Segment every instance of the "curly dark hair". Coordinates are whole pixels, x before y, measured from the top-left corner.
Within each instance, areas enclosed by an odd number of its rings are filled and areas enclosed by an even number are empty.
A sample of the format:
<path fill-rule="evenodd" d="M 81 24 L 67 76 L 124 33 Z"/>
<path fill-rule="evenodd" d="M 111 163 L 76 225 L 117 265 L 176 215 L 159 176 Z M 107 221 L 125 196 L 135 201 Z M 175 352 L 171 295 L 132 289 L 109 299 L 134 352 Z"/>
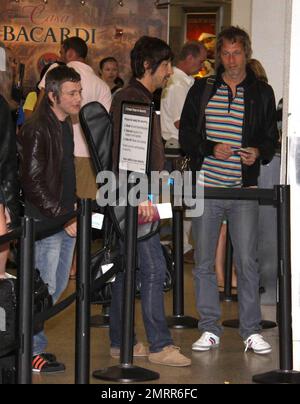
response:
<path fill-rule="evenodd" d="M 164 61 L 173 59 L 173 54 L 171 49 L 167 43 L 160 39 L 155 37 L 143 36 L 136 42 L 132 50 L 130 55 L 131 59 L 131 64 L 132 72 L 134 77 L 139 79 L 143 77 L 145 73 L 145 68 L 144 63 L 147 61 L 153 75 L 161 63 Z"/>

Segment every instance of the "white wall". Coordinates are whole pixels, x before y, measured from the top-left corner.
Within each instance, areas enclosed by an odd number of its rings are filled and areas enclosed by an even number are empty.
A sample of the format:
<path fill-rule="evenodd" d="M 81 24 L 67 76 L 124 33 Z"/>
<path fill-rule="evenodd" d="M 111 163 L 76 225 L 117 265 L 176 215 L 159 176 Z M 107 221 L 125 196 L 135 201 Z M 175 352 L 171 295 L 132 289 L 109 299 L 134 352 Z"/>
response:
<path fill-rule="evenodd" d="M 252 5 L 252 0 L 232 0 L 232 16 L 231 20 L 232 25 L 237 25 L 241 27 L 239 28 L 245 29 L 251 36 L 251 31 L 252 25 L 251 27 Z"/>
<path fill-rule="evenodd" d="M 300 200 L 300 180 L 299 176 L 300 160 L 300 126 L 299 99 L 300 83 L 298 78 L 300 66 L 300 56 L 299 52 L 300 42 L 300 4 L 299 0 L 292 0 L 291 2 L 287 1 L 287 4 L 291 6 L 291 28 L 286 37 L 286 42 L 290 45 L 289 66 L 286 72 L 286 90 L 283 97 L 286 101 L 286 109 L 283 116 L 286 126 L 288 149 L 288 182 L 291 187 L 291 254 L 292 276 L 292 305 L 294 352 L 294 369 L 300 371 L 300 264 L 299 238 L 300 216 L 299 206 Z"/>
<path fill-rule="evenodd" d="M 251 32 L 253 48 L 253 57 L 261 61 L 266 70 L 269 81 L 275 92 L 277 103 L 283 95 L 284 63 L 285 63 L 285 22 L 287 1 L 283 0 L 252 0 L 252 27 Z"/>
<path fill-rule="evenodd" d="M 269 81 L 274 90 L 277 103 L 283 95 L 284 62 L 285 48 L 285 20 L 287 3 L 286 0 L 232 0 L 232 25 L 238 25 L 247 30 L 251 37 L 253 50 L 253 57 L 259 60 L 263 65 L 267 73 Z"/>

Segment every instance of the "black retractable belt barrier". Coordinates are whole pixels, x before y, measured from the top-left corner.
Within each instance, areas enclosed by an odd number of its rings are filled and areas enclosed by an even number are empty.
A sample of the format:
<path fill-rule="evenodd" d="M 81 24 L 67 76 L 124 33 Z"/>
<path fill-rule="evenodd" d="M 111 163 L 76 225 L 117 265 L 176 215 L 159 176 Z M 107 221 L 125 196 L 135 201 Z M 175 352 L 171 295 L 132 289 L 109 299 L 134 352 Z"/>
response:
<path fill-rule="evenodd" d="M 232 276 L 233 268 L 232 270 L 233 258 L 233 249 L 232 244 L 230 238 L 229 231 L 227 228 L 226 254 L 225 278 L 224 292 L 220 294 L 220 299 L 226 302 L 238 301 L 238 295 L 232 295 Z M 223 327 L 235 328 L 239 328 L 239 319 L 232 319 L 230 320 L 226 320 L 222 322 Z M 267 320 L 262 320 L 260 324 L 263 329 L 269 329 L 277 327 L 277 325 L 275 322 Z"/>
<path fill-rule="evenodd" d="M 233 258 L 233 249 L 232 244 L 230 239 L 229 228 L 227 228 L 226 255 L 225 278 L 224 293 L 220 293 L 220 298 L 226 302 L 238 301 L 238 295 L 232 295 L 232 276 L 233 268 L 232 270 Z M 239 319 L 230 319 L 222 322 L 222 325 L 225 327 L 239 329 Z M 267 320 L 262 320 L 260 324 L 263 329 L 269 329 L 277 327 L 277 325 L 275 322 Z"/>
<path fill-rule="evenodd" d="M 125 250 L 126 254 L 125 265 L 125 274 L 123 300 L 122 325 L 122 340 L 120 352 L 120 364 L 103 370 L 98 370 L 93 372 L 93 376 L 98 379 L 103 380 L 132 383 L 137 382 L 155 380 L 159 378 L 159 374 L 150 370 L 139 367 L 133 365 L 133 351 L 134 329 L 135 273 L 136 266 L 137 246 L 138 208 L 132 206 L 128 203 L 126 210 Z M 128 183 L 128 193 L 134 185 L 133 183 Z"/>
<path fill-rule="evenodd" d="M 17 306 L 17 310 L 18 314 L 17 318 L 18 324 L 17 332 L 18 338 L 17 344 L 18 348 L 16 365 L 17 381 L 18 384 L 32 384 L 32 367 L 33 335 L 33 303 L 34 267 L 34 247 L 36 238 L 40 238 L 47 237 L 51 234 L 53 234 L 67 222 L 70 218 L 74 217 L 73 211 L 72 213 L 53 220 L 49 223 L 41 222 L 35 224 L 34 219 L 26 217 L 22 219 L 22 227 L 20 243 L 20 270 L 18 274 L 18 296 L 19 302 Z"/>
<path fill-rule="evenodd" d="M 81 201 L 81 211 L 78 222 L 77 235 L 77 271 L 76 288 L 77 292 L 76 305 L 76 320 L 75 365 L 75 384 L 89 384 L 90 362 L 90 277 L 91 247 L 91 217 L 92 211 L 90 199 L 85 199 Z"/>
<path fill-rule="evenodd" d="M 43 238 L 55 233 L 68 221 L 77 215 L 76 211 L 64 216 L 54 219 L 49 222 L 35 222 L 33 218 L 23 217 L 21 226 L 9 233 L 0 237 L 0 245 L 16 239 L 20 238 L 19 268 L 17 282 L 17 328 L 17 338 L 15 346 L 16 359 L 15 363 L 16 369 L 16 377 L 14 381 L 12 376 L 8 383 L 15 382 L 18 384 L 32 384 L 32 363 L 33 341 L 33 327 L 34 321 L 39 322 L 49 318 L 58 312 L 58 308 L 52 308 L 35 316 L 33 314 L 34 269 L 34 262 L 35 240 Z M 66 306 L 65 302 L 61 302 L 60 307 Z M 69 305 L 74 299 L 67 299 Z"/>
<path fill-rule="evenodd" d="M 278 241 L 279 287 L 279 311 L 278 315 L 279 323 L 279 337 L 280 369 L 263 374 L 253 376 L 253 381 L 257 383 L 270 384 L 300 384 L 300 372 L 293 371 L 293 349 L 292 326 L 291 279 L 291 262 L 290 239 L 290 186 L 276 186 L 277 198 Z"/>
<path fill-rule="evenodd" d="M 292 328 L 292 320 L 291 285 L 290 230 L 290 187 L 286 185 L 277 185 L 273 190 L 269 189 L 243 189 L 239 190 L 223 189 L 205 189 L 205 198 L 210 199 L 253 200 L 263 201 L 271 204 L 275 204 L 277 208 L 278 228 L 277 227 L 278 241 L 278 251 L 279 273 L 278 277 L 279 283 L 279 312 L 278 319 L 279 333 L 280 369 L 260 375 L 253 376 L 253 381 L 257 383 L 274 384 L 300 384 L 300 372 L 293 371 L 293 351 Z M 196 193 L 194 190 L 194 197 Z"/>
<path fill-rule="evenodd" d="M 198 323 L 197 319 L 184 315 L 184 273 L 183 250 L 183 209 L 179 208 L 173 208 L 173 246 L 174 268 L 174 276 L 173 299 L 173 316 L 167 317 L 167 322 L 169 327 L 174 328 L 182 329 L 183 328 L 197 328 Z"/>
<path fill-rule="evenodd" d="M 173 233 L 173 252 L 174 270 L 173 303 L 173 312 L 172 316 L 167 316 L 166 320 L 167 320 L 168 327 L 177 329 L 192 328 L 197 328 L 198 324 L 198 319 L 184 315 L 184 275 L 183 242 L 183 223 L 184 209 L 177 207 L 173 207 L 173 217 L 172 221 Z M 183 156 L 181 149 L 175 148 L 165 148 L 165 153 L 169 163 L 169 170 L 177 170 L 176 159 Z"/>
<path fill-rule="evenodd" d="M 262 201 L 266 202 L 270 204 L 275 204 L 277 200 L 275 191 L 271 189 L 261 189 L 257 188 L 239 189 L 215 188 L 209 188 L 204 190 L 204 195 L 205 199 L 245 200 L 253 200 Z M 236 319 L 232 320 L 227 320 L 222 323 L 222 325 L 227 327 L 234 328 L 239 328 L 239 321 Z M 263 320 L 261 323 L 262 328 L 267 329 L 276 327 L 276 323 L 271 321 Z M 196 194 L 195 188 L 193 191 L 193 195 L 195 198 Z M 230 282 L 231 284 L 231 277 Z"/>
<path fill-rule="evenodd" d="M 18 343 L 17 366 L 17 384 L 32 384 L 32 347 L 33 339 L 33 292 L 34 274 L 33 270 L 34 266 L 34 220 L 25 216 L 22 220 L 23 231 L 21 236 L 20 249 L 20 270 L 18 276 L 19 295 L 18 316 L 18 321 L 17 334 L 19 339 Z"/>

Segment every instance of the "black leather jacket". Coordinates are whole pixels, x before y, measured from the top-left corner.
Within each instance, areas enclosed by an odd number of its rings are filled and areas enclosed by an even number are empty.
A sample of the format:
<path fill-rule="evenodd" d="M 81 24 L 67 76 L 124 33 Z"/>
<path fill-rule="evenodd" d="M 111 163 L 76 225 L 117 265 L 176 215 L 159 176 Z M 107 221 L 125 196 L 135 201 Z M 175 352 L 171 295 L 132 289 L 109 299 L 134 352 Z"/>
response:
<path fill-rule="evenodd" d="M 11 113 L 9 106 L 5 99 L 0 94 L 0 163 L 0 185 L 6 207 L 9 212 L 11 219 L 10 228 L 18 227 L 20 215 L 19 192 L 19 184 L 17 172 L 17 161 L 16 138 L 15 131 L 12 124 Z"/>
<path fill-rule="evenodd" d="M 265 164 L 269 163 L 272 159 L 274 155 L 278 140 L 278 134 L 276 122 L 276 108 L 274 94 L 271 86 L 262 81 L 257 80 L 251 70 L 247 69 L 247 74 L 246 78 L 240 85 L 244 87 L 245 93 L 244 97 L 245 107 L 244 120 L 242 136 L 242 147 L 257 147 L 260 153 L 260 158 L 251 166 L 242 165 L 242 173 L 243 187 L 255 186 L 259 175 L 260 163 Z M 201 97 L 203 93 L 207 78 L 196 81 L 187 96 L 180 120 L 179 139 L 182 149 L 187 156 L 191 157 L 191 165 L 193 171 L 200 170 L 204 158 L 213 155 L 213 150 L 216 143 L 206 139 L 205 120 L 205 115 L 201 126 L 198 123 L 201 101 Z M 210 98 L 215 94 L 218 87 L 223 83 L 222 74 L 222 69 L 219 70 Z M 200 130 L 196 129 L 200 126 Z"/>
<path fill-rule="evenodd" d="M 61 201 L 63 188 L 61 171 L 62 167 L 63 150 L 62 141 L 62 126 L 50 107 L 45 96 L 38 109 L 24 125 L 18 137 L 20 158 L 20 173 L 21 185 L 24 192 L 25 200 L 38 209 L 41 214 L 47 217 L 55 217 L 69 213 L 61 205 Z"/>

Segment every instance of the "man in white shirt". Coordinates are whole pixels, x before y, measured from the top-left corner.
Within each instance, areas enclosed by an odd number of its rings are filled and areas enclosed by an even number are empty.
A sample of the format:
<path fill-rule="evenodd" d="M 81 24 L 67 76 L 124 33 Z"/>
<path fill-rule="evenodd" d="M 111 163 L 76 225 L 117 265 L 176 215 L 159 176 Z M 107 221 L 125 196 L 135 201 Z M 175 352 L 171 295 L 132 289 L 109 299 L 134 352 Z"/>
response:
<path fill-rule="evenodd" d="M 199 72 L 206 57 L 206 51 L 204 45 L 196 41 L 192 41 L 186 43 L 181 50 L 176 67 L 173 68 L 174 73 L 169 80 L 167 86 L 163 91 L 161 99 L 161 116 L 162 136 L 167 143 L 166 148 L 172 143 L 173 147 L 181 148 L 178 141 L 178 133 L 180 118 L 184 103 L 188 92 L 194 83 L 194 79 L 192 76 Z"/>
<path fill-rule="evenodd" d="M 180 149 L 178 137 L 178 131 L 180 122 L 180 118 L 184 103 L 188 92 L 194 83 L 194 79 L 192 76 L 199 72 L 203 63 L 206 59 L 207 55 L 206 49 L 202 43 L 196 41 L 186 42 L 181 50 L 176 67 L 173 68 L 173 74 L 169 80 L 167 86 L 163 91 L 161 99 L 161 120 L 162 136 L 166 143 L 166 148 Z M 185 262 L 191 263 L 193 254 L 192 246 L 189 241 L 191 230 L 191 221 L 184 220 L 184 246 Z"/>
<path fill-rule="evenodd" d="M 107 84 L 97 76 L 93 69 L 85 62 L 88 52 L 88 48 L 84 40 L 78 37 L 72 37 L 67 39 L 62 43 L 60 51 L 62 61 L 66 62 L 68 67 L 72 67 L 80 74 L 82 89 L 82 101 L 81 106 L 94 101 L 100 102 L 106 109 L 109 112 L 111 104 L 111 92 Z M 79 121 L 78 115 L 72 117 L 74 137 L 74 150 L 76 174 L 76 178 L 77 196 L 81 198 L 88 198 L 95 199 L 97 190 L 96 183 L 96 174 L 93 168 L 89 152 Z M 41 90 L 45 87 L 45 76 L 38 85 Z"/>

